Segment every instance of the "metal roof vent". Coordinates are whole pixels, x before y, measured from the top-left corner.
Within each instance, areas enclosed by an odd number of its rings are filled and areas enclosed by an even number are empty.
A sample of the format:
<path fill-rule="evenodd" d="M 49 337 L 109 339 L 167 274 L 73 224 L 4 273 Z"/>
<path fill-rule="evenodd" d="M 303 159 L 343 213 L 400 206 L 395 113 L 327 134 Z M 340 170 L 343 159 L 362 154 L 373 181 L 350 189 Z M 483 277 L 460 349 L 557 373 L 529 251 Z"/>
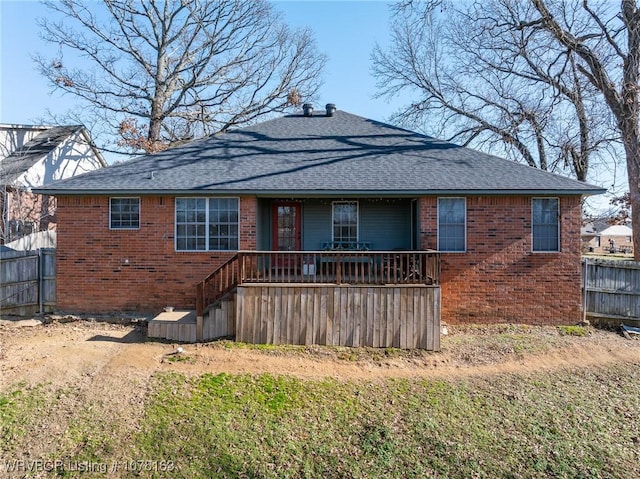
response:
<path fill-rule="evenodd" d="M 335 104 L 331 103 L 327 103 L 325 109 L 326 107 L 326 116 L 331 117 L 333 116 L 336 110 L 336 108 Z"/>
<path fill-rule="evenodd" d="M 312 104 L 306 103 L 303 106 L 303 112 L 304 116 L 308 116 L 306 117 L 312 116 L 313 112 L 313 108 Z"/>

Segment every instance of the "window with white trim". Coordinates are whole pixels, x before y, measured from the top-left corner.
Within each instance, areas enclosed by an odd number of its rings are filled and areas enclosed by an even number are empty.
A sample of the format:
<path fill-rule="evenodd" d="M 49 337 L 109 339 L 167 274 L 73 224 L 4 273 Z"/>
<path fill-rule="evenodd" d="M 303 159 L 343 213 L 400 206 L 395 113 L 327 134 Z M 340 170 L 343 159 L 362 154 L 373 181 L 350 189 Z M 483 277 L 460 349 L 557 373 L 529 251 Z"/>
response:
<path fill-rule="evenodd" d="M 358 201 L 337 201 L 333 203 L 333 229 L 332 233 L 334 242 L 354 243 L 358 242 Z"/>
<path fill-rule="evenodd" d="M 140 225 L 140 198 L 123 197 L 119 198 L 110 198 L 109 221 L 109 225 L 110 229 L 139 229 Z"/>
<path fill-rule="evenodd" d="M 556 252 L 560 251 L 560 246 L 559 233 L 560 229 L 559 224 L 559 198 L 532 198 L 532 229 L 533 243 L 532 247 L 534 252 Z"/>
<path fill-rule="evenodd" d="M 466 251 L 466 198 L 438 198 L 438 250 L 445 252 L 462 252 Z"/>
<path fill-rule="evenodd" d="M 194 198 L 176 198 L 175 208 L 176 234 L 175 244 L 177 251 L 231 251 L 238 250 L 239 240 L 239 198 L 212 198 L 196 197 Z"/>

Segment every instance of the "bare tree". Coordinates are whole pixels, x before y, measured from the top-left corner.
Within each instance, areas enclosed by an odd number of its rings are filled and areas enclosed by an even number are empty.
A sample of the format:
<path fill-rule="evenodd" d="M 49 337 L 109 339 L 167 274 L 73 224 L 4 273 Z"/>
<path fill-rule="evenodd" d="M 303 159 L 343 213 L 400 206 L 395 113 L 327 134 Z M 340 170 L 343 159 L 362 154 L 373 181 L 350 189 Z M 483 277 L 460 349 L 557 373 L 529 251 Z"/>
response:
<path fill-rule="evenodd" d="M 53 88 L 80 98 L 85 116 L 99 117 L 110 133 L 118 138 L 116 150 L 135 151 L 155 151 L 191 138 L 204 136 L 250 122 L 262 115 L 283 111 L 313 97 L 317 91 L 325 59 L 317 50 L 309 30 L 292 31 L 282 22 L 267 0 L 169 0 L 149 2 L 137 0 L 104 0 L 100 2 L 81 0 L 45 1 L 50 10 L 62 16 L 62 20 L 41 19 L 42 39 L 60 46 L 59 58 L 34 58 L 40 71 L 50 82 Z M 67 52 L 72 52 L 77 56 L 66 57 Z"/>
<path fill-rule="evenodd" d="M 634 258 L 640 262 L 640 139 L 639 120 L 640 104 L 639 100 L 640 78 L 640 9 L 636 0 L 622 0 L 619 8 L 612 7 L 611 3 L 603 2 L 591 6 L 587 0 L 582 1 L 582 7 L 586 24 L 582 29 L 586 34 L 582 35 L 576 32 L 571 23 L 564 22 L 553 9 L 556 5 L 549 5 L 544 0 L 531 0 L 540 16 L 527 24 L 522 24 L 522 29 L 540 30 L 550 33 L 560 45 L 581 58 L 584 64 L 579 65 L 580 71 L 602 95 L 606 104 L 614 117 L 622 140 L 626 161 L 633 230 Z"/>
<path fill-rule="evenodd" d="M 373 52 L 374 74 L 378 79 L 380 96 L 392 97 L 407 91 L 415 101 L 396 113 L 394 119 L 407 126 L 435 129 L 436 134 L 443 135 L 466 146 L 473 145 L 549 171 L 565 171 L 583 182 L 587 179 L 590 162 L 609 152 L 612 144 L 617 138 L 608 111 L 603 109 L 596 90 L 578 71 L 577 57 L 541 32 L 519 29 L 521 18 L 530 16 L 535 9 L 525 2 L 514 0 L 492 0 L 468 4 L 445 4 L 443 15 L 435 7 L 435 2 L 405 2 L 395 6 L 392 47 L 387 52 L 378 47 Z"/>
<path fill-rule="evenodd" d="M 566 168 L 579 180 L 588 180 L 589 168 L 610 160 L 620 143 L 624 148 L 634 229 L 635 258 L 640 261 L 640 133 L 638 129 L 640 42 L 640 13 L 636 0 L 622 0 L 618 5 L 608 1 L 565 2 L 560 0 L 491 0 L 468 5 L 442 1 L 423 2 L 407 0 L 395 6 L 392 46 L 387 52 L 377 47 L 373 55 L 373 70 L 379 81 L 380 95 L 393 97 L 401 93 L 409 93 L 415 100 L 395 115 L 402 123 L 425 124 L 450 134 L 451 139 L 499 152 L 537 167 L 554 171 Z M 444 9 L 445 15 L 439 15 L 438 8 Z"/>

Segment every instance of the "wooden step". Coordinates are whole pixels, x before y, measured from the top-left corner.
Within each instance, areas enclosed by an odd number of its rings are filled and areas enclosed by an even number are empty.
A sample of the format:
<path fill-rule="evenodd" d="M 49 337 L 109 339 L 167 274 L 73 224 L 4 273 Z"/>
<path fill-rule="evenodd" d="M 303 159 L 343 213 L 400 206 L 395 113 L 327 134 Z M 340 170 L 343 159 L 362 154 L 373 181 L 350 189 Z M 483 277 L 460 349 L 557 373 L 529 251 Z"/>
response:
<path fill-rule="evenodd" d="M 193 310 L 183 310 L 179 311 L 163 312 L 148 322 L 148 329 L 147 336 L 150 338 L 158 338 L 181 342 L 187 342 L 191 343 L 196 342 L 196 312 Z"/>

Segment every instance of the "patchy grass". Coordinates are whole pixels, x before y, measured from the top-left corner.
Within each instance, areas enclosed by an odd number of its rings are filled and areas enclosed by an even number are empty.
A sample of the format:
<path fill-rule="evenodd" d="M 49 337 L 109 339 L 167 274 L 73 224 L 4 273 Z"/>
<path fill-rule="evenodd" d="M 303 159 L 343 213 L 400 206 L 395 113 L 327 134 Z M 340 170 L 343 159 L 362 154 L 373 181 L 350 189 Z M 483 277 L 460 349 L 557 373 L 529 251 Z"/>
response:
<path fill-rule="evenodd" d="M 28 442 L 29 435 L 42 426 L 42 421 L 48 416 L 47 411 L 51 409 L 57 401 L 56 397 L 48 393 L 45 385 L 29 386 L 24 383 L 20 383 L 0 394 L 0 458 L 15 451 Z"/>
<path fill-rule="evenodd" d="M 176 477 L 259 477 L 263 478 L 334 477 L 619 477 L 640 474 L 640 458 L 638 421 L 640 408 L 640 367 L 622 371 L 617 367 L 523 376 L 509 375 L 462 381 L 424 380 L 394 380 L 372 383 L 329 381 L 305 382 L 287 377 L 212 375 L 189 378 L 176 374 L 157 375 L 140 436 L 136 437 L 137 455 L 171 461 L 178 470 L 171 473 Z"/>
<path fill-rule="evenodd" d="M 175 354 L 171 354 L 166 356 L 166 360 L 169 362 L 174 363 L 192 363 L 195 361 L 192 357 L 185 354 Z"/>
<path fill-rule="evenodd" d="M 476 368 L 474 374 L 435 378 L 385 379 L 373 375 L 366 380 L 330 379 L 304 380 L 282 375 L 195 374 L 194 368 L 176 364 L 161 372 L 118 381 L 111 377 L 108 388 L 93 390 L 106 379 L 86 373 L 74 384 L 29 386 L 21 382 L 0 392 L 0 477 L 4 473 L 2 459 L 19 458 L 62 461 L 63 466 L 55 471 L 59 477 L 104 478 L 103 465 L 116 477 L 263 478 L 427 478 L 565 478 L 640 477 L 640 366 L 632 355 L 625 361 L 600 365 L 527 374 L 531 369 L 505 369 L 513 372 L 487 374 L 493 368 Z M 352 363 L 355 369 L 368 369 L 372 362 L 392 358 L 412 369 L 425 366 L 413 358 L 445 356 L 452 359 L 448 366 L 462 372 L 493 362 L 519 364 L 514 359 L 596 341 L 604 333 L 584 327 L 589 334 L 582 338 L 555 327 L 501 325 L 454 327 L 442 341 L 445 354 L 387 349 L 241 345 L 223 342 L 198 347 L 258 349 L 266 354 L 252 356 L 257 362 L 271 355 L 290 356 L 293 363 L 306 356 Z M 122 402 L 115 401 L 125 390 L 132 396 Z M 77 469 L 81 464 L 97 466 L 91 471 Z M 42 477 L 28 471 L 16 477 Z M 628 347 L 633 343 L 622 340 L 614 346 Z M 93 377 L 91 387 L 78 387 Z M 193 355 L 184 357 L 198 359 L 195 346 Z M 191 371 L 189 376 L 175 371 Z"/>
<path fill-rule="evenodd" d="M 582 337 L 589 334 L 589 330 L 583 326 L 575 325 L 559 326 L 557 327 L 561 335 L 565 335 Z"/>
<path fill-rule="evenodd" d="M 559 331 L 552 328 L 524 325 L 498 324 L 496 325 L 481 325 L 449 326 L 450 334 L 441 339 L 442 349 L 452 354 L 455 359 L 467 364 L 485 364 L 502 361 L 508 358 L 520 359 L 526 355 L 541 354 L 568 344 L 567 338 L 563 338 Z"/>
<path fill-rule="evenodd" d="M 567 335 L 578 336 L 577 331 L 572 326 L 565 329 L 542 326 L 533 326 L 518 324 L 492 324 L 490 325 L 448 325 L 449 334 L 441 337 L 442 350 L 453 355 L 454 359 L 466 364 L 485 364 L 502 361 L 508 358 L 518 359 L 530 354 L 540 354 L 569 344 Z M 365 347 L 355 348 L 336 346 L 314 346 L 255 344 L 242 343 L 229 340 L 222 340 L 204 344 L 205 348 L 232 350 L 248 350 L 257 351 L 263 354 L 284 357 L 310 357 L 327 358 L 348 362 L 378 362 L 391 359 L 433 359 L 438 357 L 438 353 L 422 350 L 405 350 L 394 348 L 371 348 Z M 585 334 L 590 334 L 592 328 L 582 328 Z"/>
<path fill-rule="evenodd" d="M 202 347 L 218 349 L 235 350 L 233 349 L 257 351 L 267 355 L 290 357 L 304 356 L 308 357 L 329 358 L 351 362 L 358 361 L 377 361 L 394 358 L 411 358 L 433 356 L 432 352 L 421 350 L 406 350 L 395 348 L 349 347 L 338 346 L 294 345 L 254 344 L 237 342 L 230 340 L 220 340 L 207 343 Z"/>

